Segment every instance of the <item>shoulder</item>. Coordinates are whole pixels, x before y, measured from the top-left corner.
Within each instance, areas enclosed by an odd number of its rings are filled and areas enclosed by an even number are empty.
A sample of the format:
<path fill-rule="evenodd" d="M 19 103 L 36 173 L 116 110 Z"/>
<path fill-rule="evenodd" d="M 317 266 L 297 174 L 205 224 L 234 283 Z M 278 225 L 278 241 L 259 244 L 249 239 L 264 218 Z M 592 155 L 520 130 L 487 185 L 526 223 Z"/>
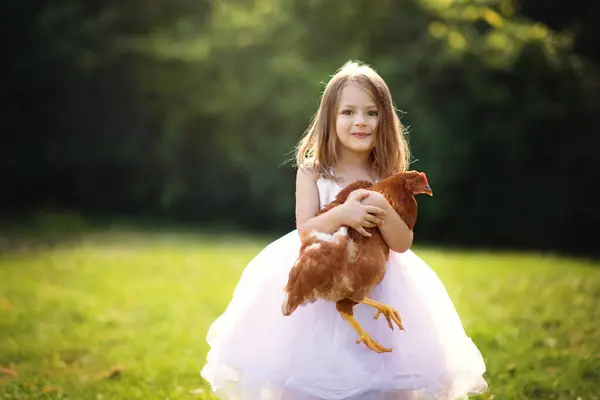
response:
<path fill-rule="evenodd" d="M 317 180 L 319 179 L 319 175 L 317 171 L 314 167 L 303 166 L 298 168 L 297 172 L 296 179 L 297 184 L 316 184 Z"/>
<path fill-rule="evenodd" d="M 312 204 L 312 199 L 318 199 L 318 191 L 319 193 L 318 184 L 319 176 L 318 171 L 312 168 L 303 167 L 299 167 L 297 171 L 296 184 L 296 195 L 297 201 L 305 202 L 308 198 Z"/>
<path fill-rule="evenodd" d="M 311 168 L 300 167 L 297 172 L 296 187 L 296 212 L 297 228 L 306 221 L 316 215 L 319 209 L 319 191 L 317 183 L 319 177 L 317 172 Z"/>

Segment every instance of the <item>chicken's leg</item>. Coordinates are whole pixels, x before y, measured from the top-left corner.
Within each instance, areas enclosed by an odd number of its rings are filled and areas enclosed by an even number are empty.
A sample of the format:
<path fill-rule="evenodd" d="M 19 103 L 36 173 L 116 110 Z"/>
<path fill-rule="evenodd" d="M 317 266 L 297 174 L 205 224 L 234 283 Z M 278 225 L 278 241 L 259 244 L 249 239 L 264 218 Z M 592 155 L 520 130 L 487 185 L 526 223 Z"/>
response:
<path fill-rule="evenodd" d="M 369 333 L 364 330 L 356 320 L 353 315 L 346 312 L 338 310 L 342 316 L 354 329 L 359 335 L 359 338 L 356 342 L 357 344 L 363 342 L 370 349 L 378 353 L 389 352 L 393 349 L 384 347 L 372 338 Z"/>
<path fill-rule="evenodd" d="M 394 329 L 392 321 L 396 323 L 400 330 L 404 331 L 400 316 L 397 310 L 390 306 L 376 301 L 368 298 L 365 298 L 359 302 L 375 308 L 379 310 L 373 319 L 377 319 L 382 314 L 384 315 L 389 325 L 390 329 Z"/>

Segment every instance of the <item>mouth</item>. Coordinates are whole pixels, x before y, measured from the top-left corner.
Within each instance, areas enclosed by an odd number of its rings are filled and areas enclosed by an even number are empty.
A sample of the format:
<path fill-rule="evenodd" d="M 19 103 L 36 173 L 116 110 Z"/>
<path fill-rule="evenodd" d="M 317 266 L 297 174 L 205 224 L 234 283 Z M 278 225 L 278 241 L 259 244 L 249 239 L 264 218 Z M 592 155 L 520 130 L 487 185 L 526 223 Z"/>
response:
<path fill-rule="evenodd" d="M 351 136 L 357 137 L 355 138 L 363 139 L 368 137 L 372 135 L 371 134 L 363 132 L 356 132 L 351 134 L 353 135 Z"/>

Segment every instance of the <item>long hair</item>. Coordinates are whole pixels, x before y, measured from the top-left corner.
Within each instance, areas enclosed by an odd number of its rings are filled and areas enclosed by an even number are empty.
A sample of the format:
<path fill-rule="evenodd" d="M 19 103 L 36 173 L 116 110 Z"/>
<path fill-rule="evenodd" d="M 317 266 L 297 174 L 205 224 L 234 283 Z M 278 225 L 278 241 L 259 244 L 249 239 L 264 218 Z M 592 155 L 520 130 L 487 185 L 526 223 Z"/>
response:
<path fill-rule="evenodd" d="M 410 154 L 405 128 L 401 123 L 392 100 L 390 91 L 384 80 L 369 66 L 363 63 L 354 61 L 347 61 L 332 77 L 325 87 L 319 106 L 303 136 L 296 147 L 296 164 L 298 168 L 308 168 L 314 170 L 318 175 L 329 179 L 336 180 L 331 171 L 338 164 L 338 139 L 335 131 L 336 111 L 339 105 L 339 98 L 344 87 L 350 83 L 357 83 L 370 94 L 375 102 L 379 113 L 378 125 L 374 137 L 375 144 L 370 156 L 370 171 L 379 177 L 383 178 L 408 169 Z"/>

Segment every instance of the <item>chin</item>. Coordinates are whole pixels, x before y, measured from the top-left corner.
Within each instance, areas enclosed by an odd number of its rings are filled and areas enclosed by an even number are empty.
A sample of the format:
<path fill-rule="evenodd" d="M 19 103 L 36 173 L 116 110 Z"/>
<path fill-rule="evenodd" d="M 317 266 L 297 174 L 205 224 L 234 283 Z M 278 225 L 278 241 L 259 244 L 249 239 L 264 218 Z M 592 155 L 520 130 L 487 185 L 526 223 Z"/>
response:
<path fill-rule="evenodd" d="M 374 146 L 373 143 L 357 143 L 353 141 L 351 139 L 348 141 L 341 141 L 342 146 L 346 148 L 348 150 L 352 152 L 359 153 L 369 153 L 373 150 Z"/>
<path fill-rule="evenodd" d="M 371 145 L 364 145 L 362 146 L 351 146 L 350 149 L 355 152 L 359 152 L 362 153 L 366 152 L 370 152 L 373 150 L 373 146 Z"/>

